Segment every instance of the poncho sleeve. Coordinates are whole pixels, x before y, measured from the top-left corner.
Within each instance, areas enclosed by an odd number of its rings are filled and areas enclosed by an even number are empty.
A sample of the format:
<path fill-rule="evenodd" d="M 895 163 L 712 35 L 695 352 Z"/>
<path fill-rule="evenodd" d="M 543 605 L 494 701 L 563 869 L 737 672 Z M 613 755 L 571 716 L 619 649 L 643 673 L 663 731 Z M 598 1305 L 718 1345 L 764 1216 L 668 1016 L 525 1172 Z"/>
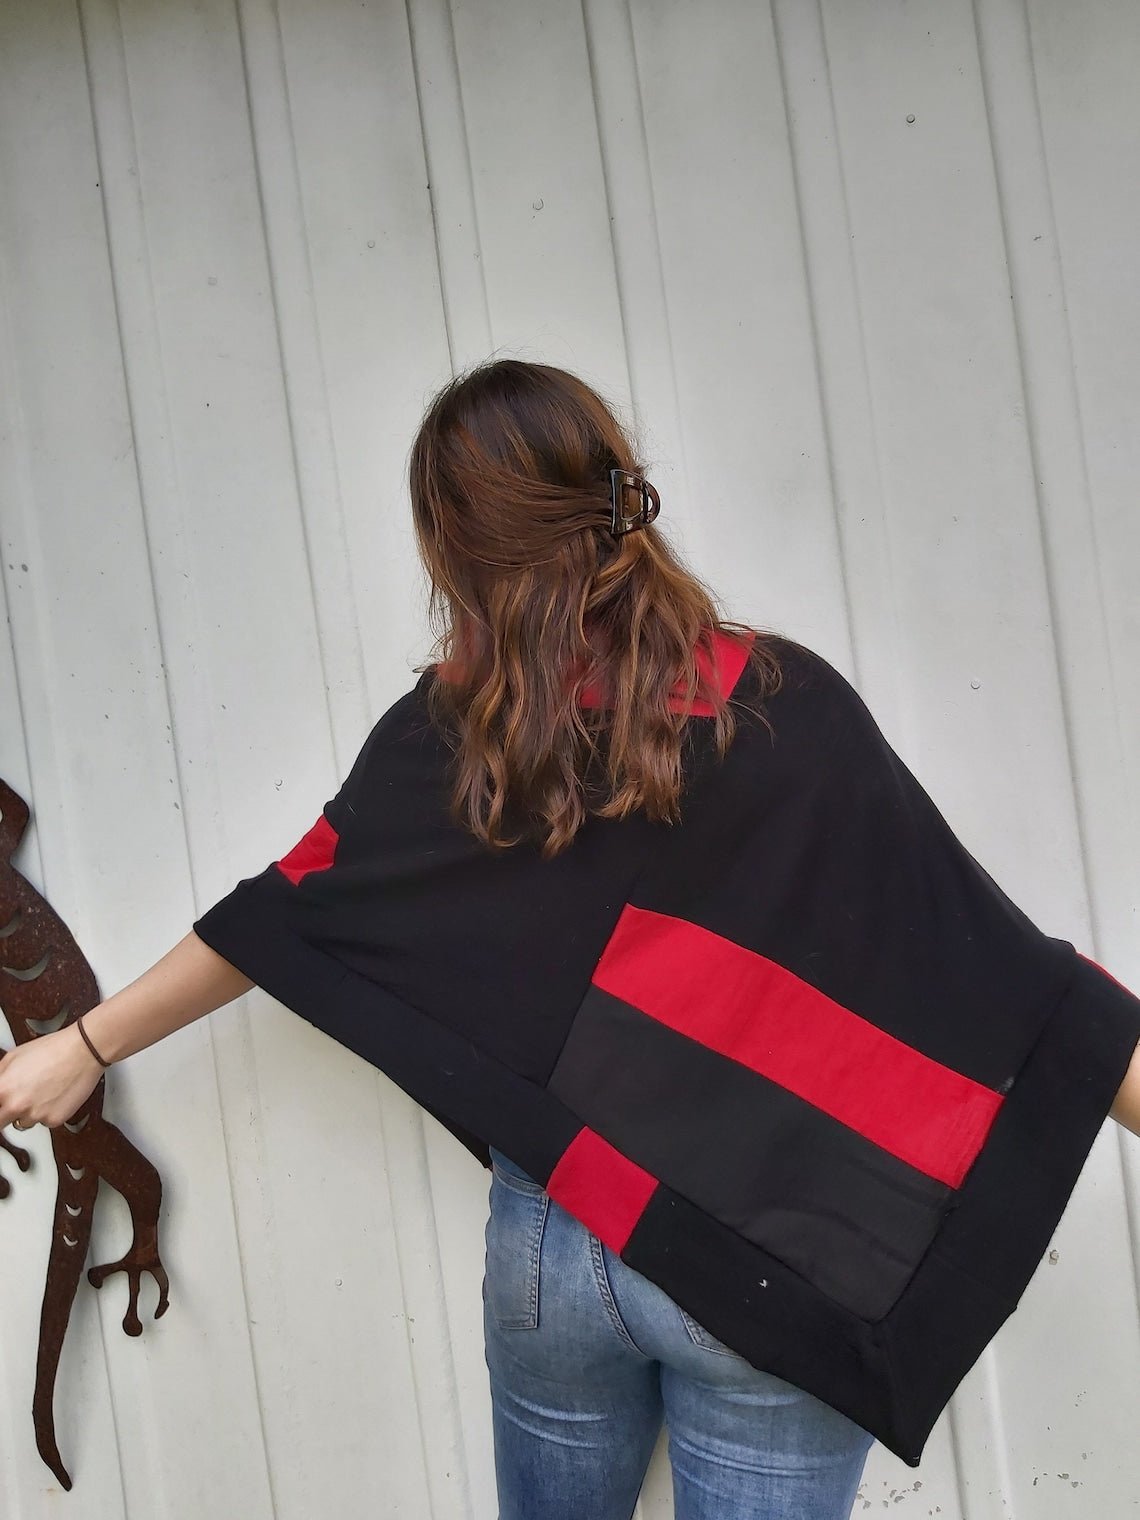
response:
<path fill-rule="evenodd" d="M 372 826 L 379 806 L 400 808 L 400 798 L 375 794 L 392 786 L 378 761 L 394 746 L 407 743 L 422 723 L 421 696 L 432 673 L 428 671 L 375 722 L 336 792 L 324 802 L 313 824 L 280 856 L 238 883 L 191 924 L 197 936 L 281 1003 L 391 1075 L 485 1167 L 491 1165 L 486 1143 L 456 1118 L 435 1105 L 419 1079 L 422 1071 L 454 1054 L 454 1038 L 379 984 L 364 982 L 341 957 L 344 947 L 340 924 L 346 907 L 360 909 L 372 889 L 365 863 L 373 847 Z M 347 983 L 367 994 L 370 1019 L 348 1012 Z M 417 1047 L 417 1030 L 424 1036 Z"/>

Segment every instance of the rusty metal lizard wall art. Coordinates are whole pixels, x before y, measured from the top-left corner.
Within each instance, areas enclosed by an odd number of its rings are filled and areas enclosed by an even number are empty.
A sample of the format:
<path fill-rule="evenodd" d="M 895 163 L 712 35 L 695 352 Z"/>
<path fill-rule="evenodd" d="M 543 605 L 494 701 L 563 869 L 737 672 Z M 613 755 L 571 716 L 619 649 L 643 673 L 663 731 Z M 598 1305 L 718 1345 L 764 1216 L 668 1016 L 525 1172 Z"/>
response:
<path fill-rule="evenodd" d="M 53 1393 L 61 1351 L 90 1240 L 93 1211 L 100 1177 L 124 1197 L 130 1210 L 134 1234 L 131 1247 L 120 1260 L 89 1269 L 88 1280 L 97 1289 L 112 1273 L 125 1272 L 129 1283 L 129 1301 L 122 1328 L 131 1337 L 142 1333 L 137 1308 L 142 1272 L 150 1272 L 160 1289 L 155 1319 L 169 1307 L 168 1278 L 158 1255 L 158 1225 L 162 1187 L 157 1170 L 102 1113 L 106 1077 L 102 1077 L 88 1098 L 67 1122 L 49 1130 L 58 1182 L 51 1243 L 40 1320 L 40 1335 L 33 1401 L 33 1419 L 38 1453 L 66 1490 L 73 1485 L 59 1453 L 54 1426 Z M 54 910 L 12 866 L 11 859 L 31 817 L 26 802 L 0 778 L 0 1008 L 18 1045 L 71 1023 L 101 1000 L 94 974 L 72 934 Z M 0 1146 L 23 1172 L 30 1167 L 30 1154 L 0 1133 Z M 0 1199 L 9 1196 L 10 1184 L 0 1171 Z"/>

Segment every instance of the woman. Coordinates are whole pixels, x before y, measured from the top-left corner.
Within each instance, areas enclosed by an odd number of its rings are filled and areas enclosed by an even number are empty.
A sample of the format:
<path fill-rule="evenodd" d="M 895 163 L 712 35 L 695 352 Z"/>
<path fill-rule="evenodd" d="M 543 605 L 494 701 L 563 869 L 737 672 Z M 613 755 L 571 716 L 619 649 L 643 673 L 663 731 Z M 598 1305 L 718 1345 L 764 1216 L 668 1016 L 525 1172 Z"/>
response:
<path fill-rule="evenodd" d="M 598 880 L 607 883 L 596 913 L 610 932 L 628 859 L 668 860 L 643 854 L 673 836 L 691 790 L 699 814 L 750 711 L 727 698 L 745 686 L 759 701 L 752 737 L 777 713 L 785 663 L 804 660 L 803 646 L 720 620 L 712 598 L 651 527 L 659 505 L 627 436 L 601 397 L 574 376 L 550 366 L 507 360 L 484 365 L 444 387 L 428 410 L 411 453 L 410 492 L 419 549 L 432 580 L 431 616 L 442 614 L 442 657 L 376 727 L 343 789 L 295 849 L 211 910 L 148 972 L 75 1023 L 10 1052 L 0 1064 L 0 1123 L 60 1125 L 87 1098 L 107 1062 L 116 1062 L 261 984 L 316 1021 L 321 1017 L 277 973 L 272 938 L 245 945 L 241 903 L 261 889 L 252 912 L 321 914 L 326 949 L 407 999 L 401 1030 L 435 997 L 440 1022 L 453 1021 L 468 1048 L 485 1039 L 510 1074 L 557 1074 L 573 1044 L 571 1023 L 552 1016 L 559 974 L 595 964 L 573 962 L 578 906 Z M 467 1124 L 461 1096 L 432 1108 L 433 1087 L 416 1085 L 415 1067 L 393 1043 L 376 1059 L 492 1168 L 483 1298 L 501 1520 L 623 1520 L 631 1514 L 663 1419 L 668 1428 L 677 1520 L 755 1516 L 833 1520 L 849 1515 L 873 1434 L 838 1406 L 751 1362 L 623 1258 L 621 1234 L 587 1228 L 557 1165 L 527 1168 Z M 1140 1133 L 1140 1048 L 1123 1073 L 1130 1004 L 1116 1033 L 1112 1116 Z M 496 1018 L 473 994 L 510 955 L 515 1011 L 492 1032 L 462 1020 Z M 319 899 L 338 871 L 356 883 L 370 871 L 379 897 L 367 899 L 370 928 L 351 929 L 354 898 Z M 881 1319 L 885 1279 L 871 1273 L 833 1288 Z M 1043 938 L 1003 898 L 991 931 L 1037 948 Z M 371 844 L 348 831 L 381 791 L 384 813 Z M 911 1184 L 953 1190 L 913 1154 Z M 512 921 L 549 909 L 540 933 L 509 937 Z M 371 753 L 386 743 L 404 768 L 377 772 Z M 1082 1139 L 1072 1140 L 1067 1185 L 1088 1144 L 1088 1112 Z M 407 716 L 414 696 L 417 720 L 391 740 L 392 714 Z M 480 894 L 450 898 L 455 882 L 480 882 Z M 710 857 L 722 862 L 732 842 L 709 837 Z M 232 946 L 253 979 L 216 948 Z M 854 711 L 845 716 L 844 743 L 854 743 Z M 418 834 L 403 818 L 427 807 Z M 384 928 L 376 928 L 375 901 L 385 903 Z M 352 1044 L 330 1015 L 324 1028 Z M 982 1096 L 997 1108 L 996 1081 Z M 923 806 L 912 784 L 906 806 Z M 686 872 L 700 874 L 699 849 Z"/>

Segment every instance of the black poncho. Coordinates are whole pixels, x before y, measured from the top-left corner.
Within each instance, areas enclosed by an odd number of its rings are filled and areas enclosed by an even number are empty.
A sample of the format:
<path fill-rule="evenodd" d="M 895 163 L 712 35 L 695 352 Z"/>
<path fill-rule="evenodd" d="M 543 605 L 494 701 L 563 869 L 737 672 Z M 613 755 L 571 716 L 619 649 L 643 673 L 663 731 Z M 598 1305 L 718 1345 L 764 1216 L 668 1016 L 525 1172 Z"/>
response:
<path fill-rule="evenodd" d="M 1015 1306 L 1046 1249 L 1140 1037 L 1140 1000 L 1070 943 L 1039 931 L 968 852 L 882 734 L 856 691 L 821 655 L 766 633 L 784 668 L 784 685 L 764 702 L 772 732 L 743 706 L 725 760 L 716 759 L 708 704 L 689 708 L 682 822 L 589 819 L 567 851 L 548 861 L 528 842 L 494 853 L 448 817 L 450 745 L 426 715 L 427 684 L 446 673 L 435 665 L 376 722 L 342 787 L 293 849 L 236 887 L 193 924 L 200 937 L 278 1000 L 378 1066 L 487 1164 L 490 1143 L 546 1184 L 550 1196 L 738 1353 L 843 1411 L 913 1467 L 949 1397 Z M 702 660 L 724 694 L 760 705 L 746 642 L 718 633 Z"/>

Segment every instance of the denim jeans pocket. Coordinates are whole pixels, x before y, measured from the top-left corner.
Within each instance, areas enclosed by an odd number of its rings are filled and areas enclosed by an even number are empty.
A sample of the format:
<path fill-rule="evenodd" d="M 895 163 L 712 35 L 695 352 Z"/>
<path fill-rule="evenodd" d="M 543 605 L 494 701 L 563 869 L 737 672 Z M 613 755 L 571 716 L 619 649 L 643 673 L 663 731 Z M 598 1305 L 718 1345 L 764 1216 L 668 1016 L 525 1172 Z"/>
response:
<path fill-rule="evenodd" d="M 550 1199 L 540 1183 L 505 1172 L 496 1163 L 491 1170 L 490 1209 L 485 1235 L 486 1244 L 484 1294 L 487 1305 L 499 1327 L 505 1329 L 534 1329 L 538 1323 L 539 1274 L 542 1237 Z"/>
<path fill-rule="evenodd" d="M 678 1305 L 682 1321 L 691 1340 L 702 1348 L 741 1360 L 745 1360 L 741 1355 L 723 1343 Z"/>

